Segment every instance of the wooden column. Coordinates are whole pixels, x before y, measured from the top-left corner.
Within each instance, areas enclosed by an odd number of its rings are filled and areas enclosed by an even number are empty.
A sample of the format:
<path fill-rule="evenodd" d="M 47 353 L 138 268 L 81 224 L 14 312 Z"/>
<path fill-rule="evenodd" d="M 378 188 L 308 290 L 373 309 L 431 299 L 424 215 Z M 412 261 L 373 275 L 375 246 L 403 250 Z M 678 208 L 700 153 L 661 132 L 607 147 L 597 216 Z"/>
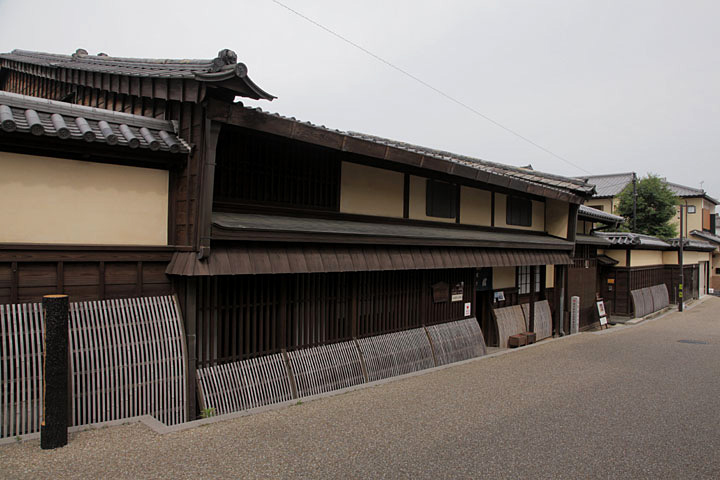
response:
<path fill-rule="evenodd" d="M 196 384 L 197 350 L 196 346 L 197 330 L 197 279 L 193 277 L 188 277 L 185 286 L 185 317 L 184 315 L 187 352 L 187 390 L 188 416 L 187 414 L 188 421 L 196 419 L 197 404 L 196 397 Z"/>
<path fill-rule="evenodd" d="M 46 295 L 42 300 L 44 331 L 45 329 L 43 360 L 43 411 L 41 427 L 41 449 L 54 449 L 67 445 L 68 414 L 68 378 L 69 368 L 68 323 L 69 299 L 67 295 Z"/>
<path fill-rule="evenodd" d="M 206 258 L 209 254 L 210 244 L 211 224 L 212 208 L 214 193 L 214 184 L 216 160 L 216 153 L 217 145 L 222 124 L 217 122 L 206 119 L 204 131 L 204 146 L 202 154 L 202 171 L 199 200 L 199 214 L 197 230 L 198 236 L 196 241 L 199 259 Z"/>

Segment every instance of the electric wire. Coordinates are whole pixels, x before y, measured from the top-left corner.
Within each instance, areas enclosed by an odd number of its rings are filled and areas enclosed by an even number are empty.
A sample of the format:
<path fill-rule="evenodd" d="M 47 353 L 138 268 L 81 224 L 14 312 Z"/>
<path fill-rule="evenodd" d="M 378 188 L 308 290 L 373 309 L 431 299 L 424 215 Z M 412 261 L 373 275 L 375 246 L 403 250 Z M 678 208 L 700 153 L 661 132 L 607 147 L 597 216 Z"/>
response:
<path fill-rule="evenodd" d="M 286 5 L 278 0 L 271 0 L 272 2 L 296 15 L 350 45 L 358 49 L 382 63 L 408 77 L 445 98 L 498 127 L 506 131 L 550 155 L 586 173 L 590 174 L 591 172 L 563 157 L 514 130 L 504 125 L 454 97 L 448 94 L 402 68 L 397 66 L 358 44 L 327 27 Z"/>

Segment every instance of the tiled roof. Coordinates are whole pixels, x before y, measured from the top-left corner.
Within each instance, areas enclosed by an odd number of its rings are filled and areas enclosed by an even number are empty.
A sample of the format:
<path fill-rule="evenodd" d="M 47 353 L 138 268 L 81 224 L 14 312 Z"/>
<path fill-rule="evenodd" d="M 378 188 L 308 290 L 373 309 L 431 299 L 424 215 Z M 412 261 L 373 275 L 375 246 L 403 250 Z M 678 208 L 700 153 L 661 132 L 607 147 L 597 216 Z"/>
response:
<path fill-rule="evenodd" d="M 398 149 L 414 153 L 430 158 L 461 165 L 493 175 L 497 175 L 529 184 L 565 193 L 570 193 L 584 197 L 591 195 L 594 191 L 593 186 L 577 179 L 541 172 L 527 168 L 515 167 L 458 154 L 393 140 L 373 135 L 350 131 L 343 131 L 300 121 L 292 117 L 286 117 L 276 113 L 267 112 L 259 108 L 249 107 L 242 107 L 259 115 L 274 117 L 320 130 L 330 132 L 377 145 Z"/>
<path fill-rule="evenodd" d="M 592 235 L 588 235 L 578 234 L 576 236 L 576 243 L 578 244 L 585 245 L 606 246 L 613 245 L 611 241 L 605 238 L 597 236 L 594 232 Z"/>
<path fill-rule="evenodd" d="M 528 234 L 522 231 L 514 232 L 489 231 L 472 228 L 461 228 L 445 226 L 426 226 L 364 222 L 344 220 L 236 213 L 212 212 L 212 239 L 225 240 L 235 237 L 235 232 L 271 232 L 275 234 L 282 232 L 296 235 L 305 234 L 310 241 L 314 235 L 332 235 L 337 243 L 367 243 L 366 238 L 375 244 L 381 244 L 386 240 L 388 244 L 403 245 L 433 245 L 446 244 L 469 246 L 492 246 L 504 248 L 572 249 L 572 242 L 547 235 Z"/>
<path fill-rule="evenodd" d="M 578 213 L 579 217 L 583 217 L 592 220 L 596 220 L 604 223 L 613 224 L 617 224 L 622 223 L 626 220 L 624 217 L 608 213 L 601 210 L 597 209 L 584 205 L 580 205 Z"/>
<path fill-rule="evenodd" d="M 578 177 L 586 181 L 590 184 L 595 185 L 596 192 L 593 198 L 612 197 L 619 195 L 622 191 L 633 179 L 633 172 L 628 173 L 624 173 Z"/>
<path fill-rule="evenodd" d="M 683 238 L 683 248 L 689 250 L 708 251 L 712 251 L 718 247 L 706 241 L 690 238 Z M 680 238 L 674 238 L 670 240 L 670 244 L 675 248 L 678 248 L 680 244 Z"/>
<path fill-rule="evenodd" d="M 690 234 L 720 245 L 720 236 L 718 236 L 709 232 L 698 230 L 691 230 Z"/>
<path fill-rule="evenodd" d="M 720 203 L 719 201 L 709 196 L 703 189 L 691 187 L 670 182 L 665 182 L 670 189 L 676 196 L 683 197 L 703 197 L 711 201 L 716 204 L 716 205 Z"/>
<path fill-rule="evenodd" d="M 0 66 L 14 67 L 7 62 L 14 62 L 55 69 L 65 69 L 135 77 L 175 79 L 189 79 L 201 82 L 218 82 L 238 78 L 251 98 L 271 100 L 275 97 L 264 91 L 247 76 L 247 67 L 242 63 L 237 63 L 237 55 L 231 50 L 225 49 L 220 51 L 217 57 L 212 59 L 156 59 L 111 57 L 105 54 L 89 55 L 84 49 L 78 49 L 73 55 L 67 55 L 30 51 L 16 49 L 8 53 L 0 53 Z"/>
<path fill-rule="evenodd" d="M 596 186 L 596 193 L 593 198 L 614 197 L 619 195 L 627 185 L 631 183 L 633 178 L 633 173 L 621 173 L 613 174 L 578 177 Z M 720 204 L 720 201 L 708 196 L 704 190 L 699 188 L 690 187 L 663 180 L 666 184 L 675 195 L 681 197 L 703 197 L 711 201 L 716 204 Z"/>
<path fill-rule="evenodd" d="M 0 141 L 2 132 L 8 133 L 17 132 L 41 136 L 55 137 L 63 140 L 105 144 L 133 149 L 138 148 L 175 153 L 186 153 L 190 150 L 188 144 L 176 136 L 173 122 L 129 114 L 116 112 L 0 91 Z"/>
<path fill-rule="evenodd" d="M 612 245 L 637 247 L 641 247 L 655 249 L 668 249 L 672 248 L 670 244 L 656 237 L 641 234 L 624 232 L 594 232 L 594 235 L 609 240 Z"/>

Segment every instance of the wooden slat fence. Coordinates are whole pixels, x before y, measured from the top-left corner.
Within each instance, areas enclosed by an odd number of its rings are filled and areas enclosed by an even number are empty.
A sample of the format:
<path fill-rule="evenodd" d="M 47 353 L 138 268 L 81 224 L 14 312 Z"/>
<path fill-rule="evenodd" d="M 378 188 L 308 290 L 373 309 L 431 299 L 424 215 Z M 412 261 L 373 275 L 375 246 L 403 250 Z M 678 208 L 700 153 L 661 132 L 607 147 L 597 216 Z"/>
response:
<path fill-rule="evenodd" d="M 513 306 L 493 309 L 493 313 L 496 319 L 498 334 L 498 346 L 502 348 L 507 348 L 507 343 L 509 336 L 521 333 L 527 330 L 528 327 L 521 305 L 515 305 Z"/>
<path fill-rule="evenodd" d="M 486 354 L 486 348 L 482 332 L 476 319 L 472 318 L 438 325 L 428 326 L 427 328 L 428 335 L 434 349 L 436 365 L 443 365 L 481 356 Z"/>
<path fill-rule="evenodd" d="M 197 376 L 201 409 L 214 408 L 217 415 L 245 410 L 269 404 L 282 402 L 293 398 L 292 389 L 287 370 L 285 358 L 281 353 L 257 358 L 199 369 Z"/>
<path fill-rule="evenodd" d="M 365 363 L 369 381 L 374 381 L 434 367 L 433 353 L 431 344 L 424 328 L 417 328 L 409 330 L 388 334 L 358 339 L 358 346 Z"/>
<path fill-rule="evenodd" d="M 474 357 L 484 355 L 486 350 L 481 330 L 475 317 L 463 320 L 354 340 L 287 352 L 221 365 L 199 368 L 197 373 L 198 389 L 201 408 L 214 409 L 216 414 L 222 414 L 240 411 L 340 389 Z"/>
<path fill-rule="evenodd" d="M 2 387 L 0 402 L 0 439 L 39 431 L 43 390 L 42 385 L 42 371 L 43 367 L 42 350 L 42 312 L 39 304 L 14 304 L 10 305 L 0 305 L 0 371 Z"/>
<path fill-rule="evenodd" d="M 288 355 L 293 377 L 296 385 L 298 397 L 304 397 L 361 384 L 365 381 L 359 353 L 354 342 L 349 341 L 289 352 Z"/>
<path fill-rule="evenodd" d="M 541 340 L 552 336 L 552 315 L 548 300 L 542 300 L 534 303 L 535 310 L 534 315 L 534 331 L 536 334 L 536 340 Z M 530 308 L 529 304 L 522 304 L 523 313 L 527 324 L 529 324 L 529 317 Z M 586 320 L 586 325 L 593 322 Z"/>
<path fill-rule="evenodd" d="M 149 414 L 168 425 L 186 422 L 186 355 L 183 329 L 178 307 L 173 296 L 165 296 L 70 303 L 69 333 L 71 412 L 73 425 L 84 425 Z M 0 372 L 2 376 L 2 395 L 0 403 L 1 438 L 38 432 L 42 401 L 42 309 L 40 304 L 0 305 Z"/>

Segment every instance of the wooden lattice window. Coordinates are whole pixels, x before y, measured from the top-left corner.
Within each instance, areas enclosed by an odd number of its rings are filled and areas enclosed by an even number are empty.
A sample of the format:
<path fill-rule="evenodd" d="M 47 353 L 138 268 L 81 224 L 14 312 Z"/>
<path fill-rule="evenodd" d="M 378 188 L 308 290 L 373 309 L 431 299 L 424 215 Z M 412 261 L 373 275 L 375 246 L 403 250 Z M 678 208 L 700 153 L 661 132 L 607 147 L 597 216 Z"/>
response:
<path fill-rule="evenodd" d="M 217 147 L 214 197 L 216 202 L 235 204 L 253 204 L 338 211 L 339 205 L 340 160 L 334 152 L 315 146 L 274 136 L 250 132 L 240 128 L 225 126 L 221 132 Z"/>

